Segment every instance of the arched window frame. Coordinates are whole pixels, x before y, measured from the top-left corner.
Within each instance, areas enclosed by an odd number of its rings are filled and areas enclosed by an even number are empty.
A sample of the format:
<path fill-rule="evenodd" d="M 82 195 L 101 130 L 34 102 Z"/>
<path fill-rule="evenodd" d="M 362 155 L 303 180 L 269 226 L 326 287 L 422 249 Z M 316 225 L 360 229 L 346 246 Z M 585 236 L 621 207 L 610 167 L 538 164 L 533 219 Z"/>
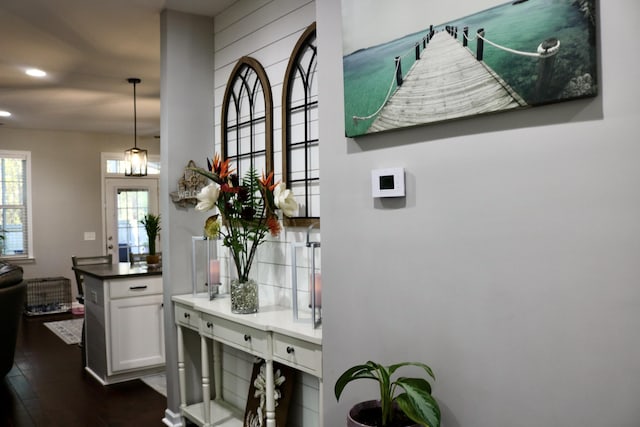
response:
<path fill-rule="evenodd" d="M 283 180 L 287 183 L 287 187 L 291 189 L 292 183 L 291 154 L 292 150 L 291 139 L 291 112 L 292 102 L 291 98 L 294 81 L 301 71 L 301 59 L 310 48 L 313 52 L 312 59 L 307 65 L 307 69 L 302 69 L 302 75 L 306 80 L 312 73 L 315 77 L 315 68 L 317 64 L 316 23 L 314 22 L 304 32 L 300 37 L 293 50 L 288 64 L 283 83 L 282 98 L 282 166 Z M 284 218 L 285 225 L 292 226 L 301 226 L 320 225 L 320 216 L 309 216 L 307 211 L 294 218 Z M 303 107 L 305 111 L 305 134 L 309 128 L 309 113 L 311 109 L 318 109 L 317 100 L 311 101 L 307 98 L 312 87 L 307 87 L 305 81 L 305 101 Z M 310 194 L 309 183 L 315 181 L 319 184 L 321 178 L 309 178 L 309 162 L 305 159 L 304 178 L 305 191 L 304 191 L 305 205 L 308 209 Z M 320 144 L 318 139 L 312 139 L 307 135 L 303 141 L 306 159 L 311 145 Z"/>
<path fill-rule="evenodd" d="M 255 168 L 255 159 L 260 152 L 254 151 L 255 125 L 261 118 L 251 117 L 249 121 L 251 144 L 251 149 L 249 153 L 240 153 L 238 140 L 229 141 L 228 136 L 229 129 L 234 126 L 238 127 L 238 123 L 234 124 L 229 123 L 229 109 L 232 102 L 236 108 L 241 100 L 239 98 L 256 95 L 257 84 L 259 81 L 264 98 L 265 146 L 264 150 L 266 170 L 256 170 L 259 176 L 262 172 L 267 174 L 273 171 L 273 102 L 271 88 L 267 74 L 261 64 L 253 58 L 246 56 L 239 59 L 231 73 L 226 87 L 222 105 L 221 118 L 221 158 L 226 160 L 229 156 L 228 144 L 236 143 L 236 155 L 231 157 L 240 177 L 247 172 L 240 169 L 240 157 L 249 157 L 251 166 Z M 234 92 L 235 83 L 237 79 L 242 79 L 242 87 L 246 92 L 238 94 Z M 252 86 L 248 86 L 247 73 L 255 73 L 257 77 Z M 250 99 L 254 106 L 254 100 Z"/>

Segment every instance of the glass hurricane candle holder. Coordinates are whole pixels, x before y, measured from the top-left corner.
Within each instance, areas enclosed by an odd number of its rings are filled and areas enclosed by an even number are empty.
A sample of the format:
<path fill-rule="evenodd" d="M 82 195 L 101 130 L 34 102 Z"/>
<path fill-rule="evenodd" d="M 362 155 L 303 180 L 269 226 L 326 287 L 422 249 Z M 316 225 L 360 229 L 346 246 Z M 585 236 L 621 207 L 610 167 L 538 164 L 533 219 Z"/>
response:
<path fill-rule="evenodd" d="M 295 242 L 291 244 L 292 264 L 292 308 L 294 321 L 300 321 L 298 290 L 298 253 L 301 248 L 308 248 L 309 267 L 308 278 L 309 284 L 308 288 L 309 294 L 309 302 L 308 306 L 311 311 L 311 316 L 310 320 L 313 327 L 316 328 L 320 326 L 322 322 L 322 281 L 320 271 L 316 269 L 316 249 L 320 248 L 320 242 Z"/>
<path fill-rule="evenodd" d="M 221 284 L 220 275 L 220 261 L 217 256 L 217 240 L 201 236 L 192 236 L 192 284 L 194 297 L 199 293 L 206 293 L 210 300 L 216 297 L 219 293 L 219 289 Z"/>

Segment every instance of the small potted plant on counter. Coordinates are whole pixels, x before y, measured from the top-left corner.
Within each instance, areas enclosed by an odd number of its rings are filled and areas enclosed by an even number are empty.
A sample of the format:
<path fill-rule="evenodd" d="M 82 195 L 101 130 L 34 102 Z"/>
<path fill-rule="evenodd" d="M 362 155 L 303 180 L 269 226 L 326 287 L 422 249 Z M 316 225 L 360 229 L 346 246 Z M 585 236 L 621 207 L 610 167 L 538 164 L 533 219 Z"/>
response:
<path fill-rule="evenodd" d="M 149 253 L 146 259 L 148 265 L 155 265 L 159 264 L 159 257 L 156 252 L 156 239 L 160 230 L 161 230 L 160 223 L 160 215 L 155 215 L 150 213 L 146 214 L 140 222 L 144 227 L 146 231 L 148 237 L 149 247 Z"/>
<path fill-rule="evenodd" d="M 349 382 L 359 379 L 372 379 L 378 382 L 380 394 L 379 400 L 372 400 L 359 403 L 352 407 L 347 418 L 347 427 L 377 426 L 382 427 L 405 427 L 414 426 L 439 427 L 441 415 L 438 404 L 431 394 L 431 386 L 427 379 L 420 377 L 415 378 L 399 377 L 392 381 L 391 377 L 400 367 L 411 366 L 418 367 L 425 371 L 431 378 L 436 379 L 430 367 L 425 364 L 417 362 L 406 362 L 385 366 L 369 361 L 364 364 L 354 366 L 345 371 L 337 380 L 334 390 L 336 399 L 339 399 L 345 387 Z M 404 391 L 399 394 L 400 388 Z"/>

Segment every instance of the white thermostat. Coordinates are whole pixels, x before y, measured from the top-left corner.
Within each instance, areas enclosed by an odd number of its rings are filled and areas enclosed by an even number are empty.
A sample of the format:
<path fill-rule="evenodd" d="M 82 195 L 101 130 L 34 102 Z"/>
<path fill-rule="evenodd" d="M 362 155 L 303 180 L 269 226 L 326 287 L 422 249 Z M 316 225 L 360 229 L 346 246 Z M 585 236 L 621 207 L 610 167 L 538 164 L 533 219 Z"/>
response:
<path fill-rule="evenodd" d="M 386 169 L 376 169 L 372 171 L 372 197 L 376 198 L 395 197 L 405 197 L 405 185 L 404 168 L 388 168 Z"/>

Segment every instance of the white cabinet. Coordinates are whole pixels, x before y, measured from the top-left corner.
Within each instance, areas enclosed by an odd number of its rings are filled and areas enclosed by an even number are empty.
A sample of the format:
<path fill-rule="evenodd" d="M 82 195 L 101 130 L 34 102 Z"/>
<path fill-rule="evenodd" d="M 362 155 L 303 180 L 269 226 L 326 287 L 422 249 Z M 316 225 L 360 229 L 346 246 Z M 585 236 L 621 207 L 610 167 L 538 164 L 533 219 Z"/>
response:
<path fill-rule="evenodd" d="M 109 348 L 110 346 L 109 374 L 127 370 L 144 368 L 157 365 L 161 365 L 165 363 L 162 295 L 147 296 L 124 298 L 111 301 L 109 311 L 110 319 Z"/>
<path fill-rule="evenodd" d="M 105 385 L 141 377 L 164 370 L 165 358 L 162 282 L 162 275 L 138 275 L 133 277 L 122 276 L 101 278 L 89 276 L 85 276 L 85 312 L 87 371 Z"/>

